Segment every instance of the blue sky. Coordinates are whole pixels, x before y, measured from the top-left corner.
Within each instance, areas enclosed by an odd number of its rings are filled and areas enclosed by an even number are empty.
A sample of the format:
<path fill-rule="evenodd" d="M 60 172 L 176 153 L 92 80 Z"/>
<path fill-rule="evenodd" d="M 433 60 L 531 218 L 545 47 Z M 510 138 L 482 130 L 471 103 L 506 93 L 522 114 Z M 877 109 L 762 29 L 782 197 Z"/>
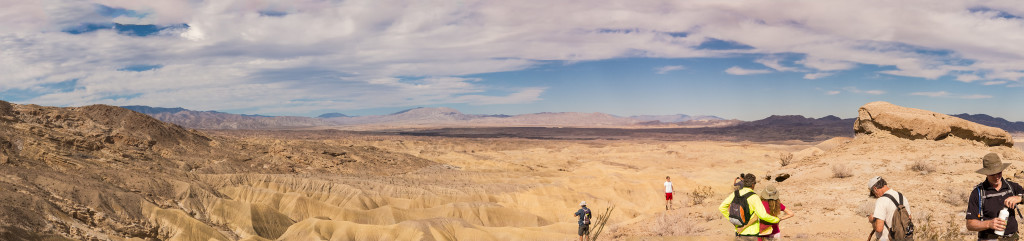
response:
<path fill-rule="evenodd" d="M 1014 1 L 724 1 L 451 1 L 207 1 L 178 0 L 158 1 L 99 0 L 93 1 L 13 2 L 0 15 L 0 74 L 0 99 L 17 103 L 62 106 L 98 104 L 174 107 L 245 114 L 314 116 L 329 112 L 357 115 L 385 114 L 415 107 L 451 107 L 471 114 L 515 114 L 545 112 L 601 112 L 618 115 L 665 114 L 711 115 L 752 121 L 774 114 L 855 117 L 857 107 L 876 100 L 949 114 L 982 113 L 1024 122 L 1019 106 L 1024 100 L 1024 6 Z"/>

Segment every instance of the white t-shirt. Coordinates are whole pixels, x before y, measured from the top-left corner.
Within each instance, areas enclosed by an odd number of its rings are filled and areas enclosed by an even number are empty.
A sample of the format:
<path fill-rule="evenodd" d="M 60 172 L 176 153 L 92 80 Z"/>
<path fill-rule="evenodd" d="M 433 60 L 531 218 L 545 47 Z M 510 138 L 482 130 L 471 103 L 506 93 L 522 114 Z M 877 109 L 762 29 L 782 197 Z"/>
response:
<path fill-rule="evenodd" d="M 885 220 L 885 226 L 892 227 L 892 218 L 898 207 L 887 197 L 883 196 L 875 200 L 875 208 L 872 216 L 876 218 Z M 880 241 L 888 241 L 889 233 L 888 228 L 883 227 L 883 232 L 877 235 L 881 235 Z M 910 206 L 905 194 L 902 201 L 908 212 L 912 214 Z M 899 196 L 898 192 L 891 189 L 884 193 L 892 196 L 898 200 Z"/>
<path fill-rule="evenodd" d="M 672 183 L 673 182 L 667 181 L 664 184 L 665 188 L 666 188 L 665 192 L 667 193 L 671 193 L 673 192 Z"/>

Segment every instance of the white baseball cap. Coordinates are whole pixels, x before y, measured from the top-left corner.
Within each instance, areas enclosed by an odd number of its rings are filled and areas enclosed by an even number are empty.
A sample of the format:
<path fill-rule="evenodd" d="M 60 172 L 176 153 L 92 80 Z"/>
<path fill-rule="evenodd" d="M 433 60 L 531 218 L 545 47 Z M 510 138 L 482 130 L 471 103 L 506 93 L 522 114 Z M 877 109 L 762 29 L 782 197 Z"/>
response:
<path fill-rule="evenodd" d="M 875 176 L 868 181 L 868 185 L 869 189 L 873 187 L 874 187 L 875 184 L 879 182 L 878 181 L 882 179 L 880 176 Z"/>
<path fill-rule="evenodd" d="M 581 201 L 580 206 L 586 206 L 587 205 L 585 201 Z"/>

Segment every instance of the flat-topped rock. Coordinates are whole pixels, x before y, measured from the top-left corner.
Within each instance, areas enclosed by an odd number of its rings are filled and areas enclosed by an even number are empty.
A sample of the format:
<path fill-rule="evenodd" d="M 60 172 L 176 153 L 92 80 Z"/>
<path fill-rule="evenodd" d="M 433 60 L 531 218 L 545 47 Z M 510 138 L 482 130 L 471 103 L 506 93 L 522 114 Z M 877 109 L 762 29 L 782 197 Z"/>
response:
<path fill-rule="evenodd" d="M 1012 136 L 1006 131 L 998 128 L 986 126 L 955 117 L 930 111 L 899 106 L 887 102 L 880 101 L 868 103 L 858 109 L 859 115 L 854 124 L 854 133 L 861 134 L 886 133 L 902 138 L 916 139 L 941 140 L 951 136 L 981 142 L 989 146 L 1005 146 L 1012 147 L 1013 143 Z"/>

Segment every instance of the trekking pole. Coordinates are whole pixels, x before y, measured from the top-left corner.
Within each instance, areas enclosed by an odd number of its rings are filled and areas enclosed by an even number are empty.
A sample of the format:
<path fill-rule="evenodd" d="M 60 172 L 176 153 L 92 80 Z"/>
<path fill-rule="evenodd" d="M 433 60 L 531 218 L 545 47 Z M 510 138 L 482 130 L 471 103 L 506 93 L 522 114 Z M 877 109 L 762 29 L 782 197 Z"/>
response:
<path fill-rule="evenodd" d="M 875 230 L 871 230 L 871 234 L 870 232 L 869 236 L 867 240 L 870 241 L 871 241 L 874 234 L 875 234 Z"/>

